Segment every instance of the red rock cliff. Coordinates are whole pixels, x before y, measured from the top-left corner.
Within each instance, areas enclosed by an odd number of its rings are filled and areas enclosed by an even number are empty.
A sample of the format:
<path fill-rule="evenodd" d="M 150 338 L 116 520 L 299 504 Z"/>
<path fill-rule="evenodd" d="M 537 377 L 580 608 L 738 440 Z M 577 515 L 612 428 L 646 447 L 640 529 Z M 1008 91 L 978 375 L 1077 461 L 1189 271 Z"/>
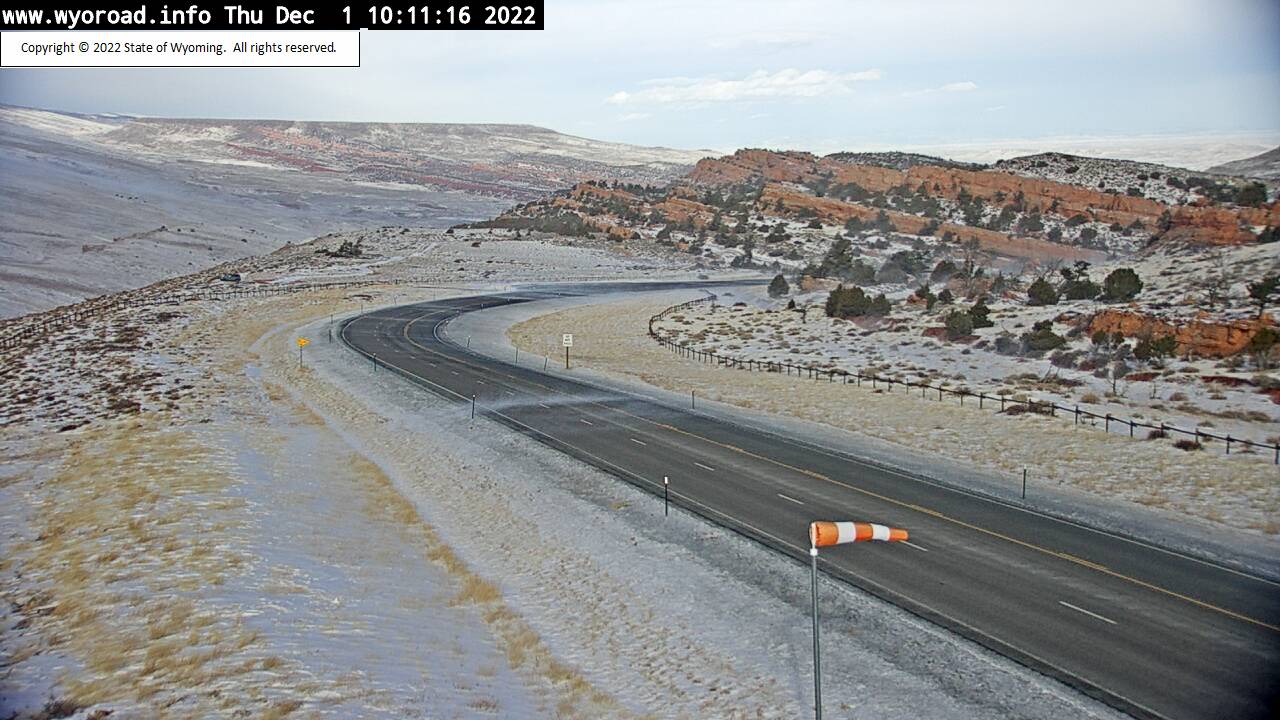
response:
<path fill-rule="evenodd" d="M 1119 333 L 1126 337 L 1147 337 L 1158 338 L 1170 335 L 1176 336 L 1178 354 L 1189 352 L 1208 357 L 1223 357 L 1236 354 L 1245 350 L 1253 336 L 1263 327 L 1275 325 L 1269 315 L 1260 320 L 1227 322 L 1198 318 L 1183 323 L 1155 318 L 1133 310 L 1121 309 L 1106 309 L 1093 316 L 1088 325 L 1088 333 L 1103 331 L 1109 333 Z"/>
<path fill-rule="evenodd" d="M 1171 232 L 1174 237 L 1210 244 L 1238 244 L 1253 241 L 1254 235 L 1245 228 L 1280 225 L 1280 202 L 1260 208 L 1214 206 L 1210 205 L 1171 206 L 1142 197 L 1132 197 L 1039 178 L 1025 177 L 995 170 L 970 170 L 919 164 L 903 171 L 871 165 L 853 164 L 830 158 L 818 158 L 808 153 L 743 150 L 727 157 L 702 159 L 687 178 L 694 183 L 713 186 L 735 184 L 754 179 L 784 183 L 801 183 L 825 177 L 836 183 L 855 183 L 875 193 L 902 186 L 914 189 L 923 185 L 932 196 L 955 200 L 963 191 L 990 202 L 1000 193 L 1009 201 L 1021 192 L 1028 208 L 1069 217 L 1079 214 L 1100 222 L 1127 225 L 1139 219 L 1147 228 L 1156 228 L 1166 210 L 1171 214 Z"/>

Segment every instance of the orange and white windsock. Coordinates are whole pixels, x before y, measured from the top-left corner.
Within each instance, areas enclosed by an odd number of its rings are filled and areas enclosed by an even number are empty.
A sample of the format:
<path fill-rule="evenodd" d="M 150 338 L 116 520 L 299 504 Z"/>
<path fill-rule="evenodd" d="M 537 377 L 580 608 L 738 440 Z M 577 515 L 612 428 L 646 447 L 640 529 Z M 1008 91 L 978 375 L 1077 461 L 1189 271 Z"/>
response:
<path fill-rule="evenodd" d="M 895 542 L 908 540 L 909 535 L 906 530 L 878 524 L 859 522 L 841 522 L 819 521 L 811 523 L 810 528 L 811 545 L 815 548 L 862 541 L 882 541 Z"/>

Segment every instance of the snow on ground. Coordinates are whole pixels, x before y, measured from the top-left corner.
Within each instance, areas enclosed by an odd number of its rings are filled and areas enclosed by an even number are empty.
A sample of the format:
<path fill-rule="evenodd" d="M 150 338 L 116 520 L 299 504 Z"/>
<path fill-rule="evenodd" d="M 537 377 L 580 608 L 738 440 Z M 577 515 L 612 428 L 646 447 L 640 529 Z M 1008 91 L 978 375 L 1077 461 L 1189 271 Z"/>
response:
<path fill-rule="evenodd" d="M 80 116 L 12 106 L 0 106 L 0 121 L 23 125 L 46 132 L 69 135 L 74 137 L 100 135 L 119 128 L 120 122 L 102 122 L 87 116 Z"/>
<path fill-rule="evenodd" d="M 1034 358 L 1006 355 L 909 332 L 879 335 L 853 323 L 827 318 L 818 307 L 805 314 L 774 309 L 709 305 L 666 316 L 654 326 L 663 335 L 691 347 L 736 358 L 862 373 L 898 381 L 923 382 L 951 389 L 1001 396 L 1018 401 L 1053 402 L 1100 414 L 1135 418 L 1150 424 L 1162 424 L 1267 443 L 1279 430 L 1275 403 L 1251 384 L 1235 386 L 1200 378 L 1217 376 L 1213 360 L 1173 361 L 1148 380 L 1123 380 L 1118 384 L 1123 396 L 1110 397 L 1111 381 L 1080 369 L 1055 367 L 1048 357 Z M 981 335 L 995 336 L 1002 326 L 1027 330 L 1038 320 L 1053 320 L 1064 308 L 1027 312 L 994 312 L 991 317 L 1000 325 Z M 1248 457 L 1248 449 L 1235 445 L 1232 456 Z M 1221 453 L 1224 448 L 1210 444 L 1209 450 Z M 1266 448 L 1252 452 L 1266 454 Z"/>
<path fill-rule="evenodd" d="M 1249 157 L 1273 148 L 1280 142 L 1280 132 L 1270 131 L 1261 133 L 1238 134 L 1148 135 L 1107 137 L 1055 136 L 1040 138 L 1006 139 L 975 143 L 960 143 L 940 145 L 894 146 L 894 150 L 918 152 L 968 162 L 993 163 L 1001 159 L 1051 152 L 1065 153 L 1096 158 L 1113 158 L 1200 170 L 1204 170 L 1229 159 Z"/>
<path fill-rule="evenodd" d="M 994 327 L 975 330 L 972 338 L 951 342 L 925 333 L 944 329 L 947 313 L 973 305 L 965 300 L 933 307 L 898 305 L 885 321 L 841 321 L 824 316 L 825 289 L 818 289 L 774 300 L 762 292 L 742 293 L 716 307 L 700 306 L 663 318 L 656 327 L 663 335 L 693 347 L 734 357 L 867 373 L 899 381 L 921 382 L 1022 400 L 1029 398 L 1137 420 L 1272 444 L 1280 435 L 1280 413 L 1268 390 L 1280 383 L 1275 369 L 1261 370 L 1246 354 L 1228 358 L 1171 358 L 1159 363 L 1144 363 L 1129 356 L 1125 362 L 1130 374 L 1113 384 L 1107 372 L 1114 349 L 1097 347 L 1077 323 L 1110 306 L 1094 301 L 1062 301 L 1054 306 L 1028 306 L 1022 293 L 999 294 L 988 302 Z M 1272 244 L 1203 250 L 1172 248 L 1124 261 L 1113 261 L 1088 271 L 1097 284 L 1113 269 L 1132 268 L 1144 281 L 1139 310 L 1150 317 L 1181 323 L 1195 320 L 1248 321 L 1258 312 L 1247 300 L 1246 282 L 1280 271 L 1280 248 Z M 1066 343 L 1060 350 L 1039 355 L 997 351 L 1003 339 L 1016 346 L 1018 337 L 1042 321 L 1050 321 Z M 897 302 L 909 293 L 903 286 L 883 285 L 866 287 L 869 296 L 884 292 Z M 1208 451 L 1223 454 L 1225 442 L 1205 444 Z M 789 299 L 807 313 L 782 311 Z M 1249 456 L 1249 451 L 1236 444 L 1231 454 Z M 964 284 L 953 282 L 949 286 L 962 296 Z M 1132 310 L 1128 305 L 1115 305 L 1109 309 Z"/>
<path fill-rule="evenodd" d="M 925 454 L 1003 474 L 1018 474 L 1027 467 L 1037 484 L 1063 485 L 1101 497 L 1173 511 L 1177 515 L 1248 529 L 1253 533 L 1272 537 L 1280 528 L 1280 493 L 1275 482 L 1278 472 L 1268 458 L 1246 455 L 1228 460 L 1210 452 L 1183 452 L 1162 441 L 1135 440 L 1054 418 L 1031 414 L 1011 416 L 978 409 L 972 399 L 962 408 L 956 400 L 923 399 L 909 390 L 836 385 L 777 374 L 723 369 L 674 356 L 646 336 L 648 318 L 670 304 L 631 301 L 564 310 L 529 320 L 510 329 L 511 340 L 526 352 L 541 354 L 570 327 L 575 334 L 575 356 L 582 367 L 684 393 L 695 390 L 698 397 L 774 414 L 810 420 L 897 444 L 906 456 Z M 755 316 L 756 310 L 729 308 L 713 312 Z M 718 349 L 731 354 L 743 350 L 716 343 Z M 809 323 L 818 325 L 817 312 L 812 312 Z M 695 322 L 690 312 L 682 322 Z"/>
<path fill-rule="evenodd" d="M 405 393 L 406 381 L 385 371 L 377 373 L 357 355 L 330 352 L 323 346 L 311 373 L 289 369 L 290 381 L 307 401 L 379 463 L 448 542 L 455 538 L 465 560 L 494 581 L 501 593 L 540 634 L 555 654 L 576 666 L 591 684 L 614 695 L 625 710 L 662 716 L 793 717 L 805 714 L 810 691 L 806 569 L 729 532 L 679 512 L 664 520 L 657 499 L 485 420 L 469 422 L 468 408 L 420 392 Z M 840 714 L 868 712 L 888 717 L 1039 717 L 1111 714 L 1060 687 L 857 592 L 827 584 L 823 589 L 829 637 L 853 636 L 856 643 L 831 642 L 824 656 L 826 706 Z M 283 358 L 292 356 L 284 337 L 275 351 Z"/>
<path fill-rule="evenodd" d="M 492 285 L 525 282 L 608 280 L 622 276 L 692 277 L 687 264 L 670 259 L 625 255 L 599 248 L 583 248 L 541 240 L 517 239 L 501 230 L 457 230 L 449 232 L 397 227 L 386 227 L 349 233 L 333 234 L 247 261 L 242 274 L 245 283 L 273 283 L 338 281 L 375 274 L 377 278 L 428 283 L 482 282 Z M 328 257 L 318 251 L 336 250 L 345 242 L 360 242 L 361 256 L 344 258 Z"/>
<path fill-rule="evenodd" d="M 401 284 L 218 302 L 201 301 L 154 307 L 138 301 L 3 355 L 7 380 L 22 399 L 0 416 L 0 522 L 1 653 L 9 660 L 0 685 L 0 706 L 19 717 L 112 711 L 116 716 L 609 717 L 654 716 L 795 717 L 807 712 L 810 690 L 807 570 L 741 538 L 678 512 L 664 521 L 653 497 L 485 421 L 469 424 L 462 410 L 372 368 L 328 337 L 330 314 L 446 296 L 449 288 Z M 832 640 L 826 654 L 828 711 L 890 717 L 1115 717 L 1088 699 L 848 588 L 825 583 L 825 631 Z M 560 278 L 570 251 L 583 269 L 601 264 L 589 252 L 511 243 L 531 280 Z M 288 275 L 315 268 L 311 250 L 296 249 L 244 265 L 245 272 Z M 297 335 L 312 339 L 298 366 Z M 201 287 L 206 277 L 169 285 Z M 650 267 L 629 276 L 651 279 Z"/>
<path fill-rule="evenodd" d="M 529 684 L 512 672 L 505 647 L 471 599 L 479 582 L 419 518 L 376 467 L 275 386 L 246 352 L 253 338 L 292 315 L 311 317 L 330 309 L 336 297 L 247 302 L 233 310 L 217 306 L 192 307 L 185 330 L 164 326 L 149 335 L 171 361 L 198 379 L 176 405 L 110 417 L 84 407 L 85 426 L 53 435 L 39 421 L 7 424 L 2 440 L 7 458 L 0 484 L 5 532 L 0 592 L 7 602 L 0 645 L 13 661 L 0 685 L 0 707 L 23 718 L 54 708 L 114 711 L 123 716 L 206 717 L 216 715 L 279 717 L 298 711 L 313 716 L 455 717 L 539 715 L 563 700 L 552 687 Z"/>
<path fill-rule="evenodd" d="M 996 168 L 1022 176 L 1043 178 L 1057 182 L 1074 184 L 1085 188 L 1110 189 L 1122 194 L 1139 196 L 1167 204 L 1191 204 L 1204 197 L 1203 193 L 1187 187 L 1185 181 L 1191 173 L 1184 169 L 1155 164 L 1068 155 L 1056 152 L 1050 152 L 997 161 Z"/>
<path fill-rule="evenodd" d="M 325 317 L 375 302 L 400 303 L 449 295 L 449 289 L 426 283 L 329 290 L 266 298 L 154 305 L 163 296 L 205 288 L 217 271 L 134 292 L 128 301 L 4 352 L 4 382 L 13 393 L 0 414 L 2 535 L 0 645 L 10 662 L 0 686 L 0 715 L 24 717 L 82 709 L 131 715 L 276 717 L 300 711 L 313 716 L 592 717 L 612 713 L 610 701 L 549 654 L 522 622 L 389 485 L 381 471 L 273 383 L 269 368 L 248 351 L 255 339 L 291 317 Z M 565 249 L 510 242 L 503 256 L 536 281 L 556 278 L 574 267 L 615 278 L 625 266 L 588 253 L 562 258 Z M 326 274 L 312 248 L 291 248 L 275 255 L 243 261 L 234 270 L 312 281 L 346 279 L 343 263 L 331 260 Z M 426 241 L 390 263 L 365 258 L 366 272 L 391 281 L 426 275 L 435 245 Z M 438 277 L 479 278 L 483 272 L 440 263 Z M 7 323 L 6 332 L 41 320 L 28 318 Z M 469 241 L 459 256 L 479 258 Z"/>

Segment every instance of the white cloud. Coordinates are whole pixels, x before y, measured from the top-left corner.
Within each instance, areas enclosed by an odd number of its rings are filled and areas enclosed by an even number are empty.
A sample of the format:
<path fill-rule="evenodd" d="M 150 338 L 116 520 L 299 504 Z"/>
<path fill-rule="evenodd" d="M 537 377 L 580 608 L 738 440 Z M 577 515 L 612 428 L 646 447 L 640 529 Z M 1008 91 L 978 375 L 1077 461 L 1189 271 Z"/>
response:
<path fill-rule="evenodd" d="M 905 97 L 914 97 L 938 93 L 946 93 L 967 92 L 975 90 L 979 87 L 977 84 L 971 81 L 962 81 L 956 82 L 948 83 L 939 87 L 910 91 L 901 94 Z"/>
<path fill-rule="evenodd" d="M 881 79 L 881 70 L 875 69 L 844 73 L 839 73 L 822 70 L 801 70 L 790 68 L 771 73 L 761 69 L 741 79 L 724 79 L 713 77 L 689 78 L 683 77 L 649 80 L 642 83 L 643 89 L 630 93 L 621 90 L 608 97 L 606 102 L 617 105 L 633 104 L 682 104 L 686 105 L 784 98 L 808 98 L 851 93 L 854 83 Z"/>
<path fill-rule="evenodd" d="M 636 112 L 631 113 L 626 113 L 618 116 L 618 120 L 621 122 L 629 122 L 647 119 L 651 117 L 651 113 Z"/>

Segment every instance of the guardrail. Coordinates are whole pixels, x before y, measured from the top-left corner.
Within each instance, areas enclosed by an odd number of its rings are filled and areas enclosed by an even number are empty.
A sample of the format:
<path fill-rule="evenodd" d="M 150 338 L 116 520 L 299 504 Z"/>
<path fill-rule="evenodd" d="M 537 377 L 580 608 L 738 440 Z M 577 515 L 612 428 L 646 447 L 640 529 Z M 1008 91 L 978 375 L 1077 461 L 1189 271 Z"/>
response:
<path fill-rule="evenodd" d="M 31 338 L 42 337 L 73 324 L 112 313 L 123 308 L 131 308 L 178 304 L 182 302 L 206 300 L 223 300 L 252 297 L 262 297 L 314 290 L 343 289 L 368 286 L 409 284 L 443 288 L 452 286 L 424 285 L 424 281 L 400 278 L 272 285 L 243 284 L 224 288 L 183 289 L 149 297 L 141 296 L 147 289 L 124 291 L 92 298 L 73 304 L 10 320 L 6 324 L 21 324 L 19 329 L 0 336 L 0 351 L 18 347 Z M 617 279 L 614 275 L 581 275 L 562 277 L 559 281 L 584 282 Z"/>
<path fill-rule="evenodd" d="M 67 326 L 110 314 L 125 308 L 151 307 L 206 300 L 224 300 L 252 297 L 264 297 L 302 292 L 384 285 L 419 284 L 413 279 L 383 279 L 318 283 L 298 283 L 275 285 L 243 285 L 226 288 L 205 288 L 181 290 L 150 296 L 140 296 L 140 291 L 126 291 L 89 299 L 79 303 L 16 319 L 23 327 L 0 338 L 0 350 L 12 349 L 33 338 L 44 337 Z"/>
<path fill-rule="evenodd" d="M 877 390 L 882 384 L 889 393 L 897 386 L 910 390 L 918 388 L 923 399 L 936 392 L 939 403 L 947 394 L 958 398 L 962 407 L 966 399 L 977 400 L 979 410 L 988 404 L 1004 413 L 1021 406 L 1021 411 L 1054 416 L 1071 416 L 1077 426 L 1091 419 L 1102 421 L 1105 432 L 1110 433 L 1112 424 L 1128 429 L 1128 436 L 1132 438 L 1138 428 L 1161 432 L 1162 436 L 1181 435 L 1193 438 L 1198 445 L 1207 440 L 1225 442 L 1225 455 L 1231 454 L 1233 444 L 1249 448 L 1258 448 L 1271 451 L 1274 464 L 1280 465 L 1280 442 L 1268 443 L 1207 432 L 1198 428 L 1190 430 L 1165 423 L 1153 424 L 1110 414 L 1099 414 L 1082 408 L 1031 399 L 1020 400 L 961 389 L 952 389 L 926 383 L 892 379 L 874 374 L 775 361 L 743 359 L 695 348 L 664 337 L 655 328 L 656 322 L 672 313 L 702 304 L 714 303 L 714 296 L 674 305 L 651 317 L 648 324 L 648 335 L 661 345 L 682 357 L 719 366 L 751 371 L 793 374 L 798 377 L 819 380 L 825 377 L 832 383 L 839 377 L 842 384 L 870 382 Z"/>

